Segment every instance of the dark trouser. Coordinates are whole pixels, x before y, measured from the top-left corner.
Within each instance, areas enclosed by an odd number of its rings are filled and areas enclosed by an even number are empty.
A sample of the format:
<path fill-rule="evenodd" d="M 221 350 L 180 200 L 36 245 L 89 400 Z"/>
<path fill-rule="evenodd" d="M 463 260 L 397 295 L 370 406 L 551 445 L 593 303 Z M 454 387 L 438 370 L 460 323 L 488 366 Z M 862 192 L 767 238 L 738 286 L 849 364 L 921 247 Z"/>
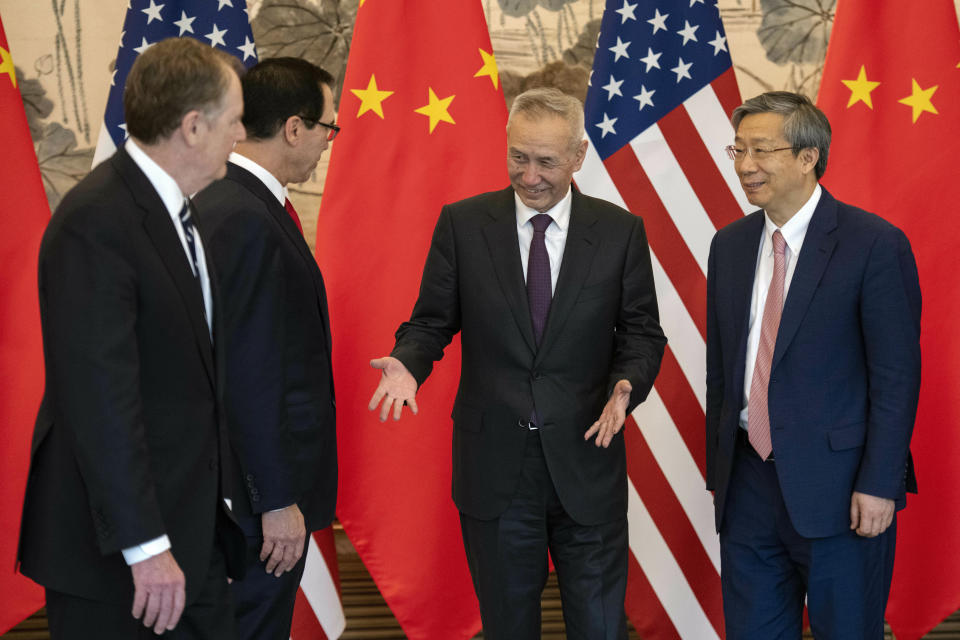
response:
<path fill-rule="evenodd" d="M 773 462 L 763 462 L 747 445 L 739 444 L 729 486 L 724 524 L 720 534 L 722 571 L 721 576 L 727 640 L 800 639 L 805 595 L 813 634 L 819 640 L 841 639 L 846 640 L 863 639 L 878 640 L 883 638 L 883 618 L 892 577 L 896 531 L 896 518 L 888 530 L 876 538 L 863 538 L 850 531 L 826 538 L 805 538 L 796 532 L 787 513 Z"/>
<path fill-rule="evenodd" d="M 52 640 L 144 640 L 160 638 L 171 640 L 231 640 L 235 638 L 232 601 L 228 587 L 224 558 L 219 548 L 215 544 L 211 558 L 211 567 L 197 599 L 186 607 L 175 629 L 158 636 L 151 629 L 143 626 L 142 621 L 131 617 L 132 602 L 123 604 L 99 602 L 47 589 L 46 594 L 48 622 Z"/>
<path fill-rule="evenodd" d="M 538 431 L 531 431 L 527 441 L 524 462 L 518 490 L 507 509 L 495 520 L 479 520 L 461 513 L 462 532 L 470 569 L 480 606 L 485 639 L 490 640 L 529 640 L 541 638 L 541 596 L 548 574 L 548 548 L 558 574 L 567 638 L 571 640 L 625 640 L 627 635 L 624 607 L 628 558 L 627 517 L 595 526 L 578 525 L 564 510 L 555 491 L 543 455 Z"/>
<path fill-rule="evenodd" d="M 301 558 L 293 568 L 279 577 L 265 571 L 266 563 L 258 558 L 264 542 L 261 535 L 247 537 L 246 575 L 243 580 L 232 582 L 231 587 L 236 614 L 237 640 L 289 640 L 296 594 L 304 571 L 307 553 L 306 543 Z M 255 530 L 261 530 L 258 523 Z M 260 516 L 254 516 L 258 522 Z"/>

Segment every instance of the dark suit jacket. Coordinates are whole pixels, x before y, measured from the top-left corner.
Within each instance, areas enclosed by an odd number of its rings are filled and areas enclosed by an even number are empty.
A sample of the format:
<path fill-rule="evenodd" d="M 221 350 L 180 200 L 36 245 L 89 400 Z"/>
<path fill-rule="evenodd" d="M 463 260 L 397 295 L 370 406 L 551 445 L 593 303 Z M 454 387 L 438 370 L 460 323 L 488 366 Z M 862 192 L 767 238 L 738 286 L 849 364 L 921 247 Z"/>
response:
<path fill-rule="evenodd" d="M 920 291 L 914 258 L 905 234 L 881 218 L 837 201 L 825 189 L 808 227 L 784 306 L 773 358 L 768 400 L 776 469 L 785 502 L 795 529 L 806 538 L 835 535 L 849 528 L 850 497 L 854 490 L 905 504 L 905 490 L 915 486 L 908 450 L 917 406 L 920 376 Z M 706 444 L 707 450 L 707 488 L 715 491 L 716 526 L 722 525 L 743 395 L 748 324 L 756 262 L 764 225 L 764 212 L 758 211 L 719 230 L 713 241 L 709 258 L 708 291 Z"/>
<path fill-rule="evenodd" d="M 215 535 L 220 535 L 231 567 L 243 565 L 243 537 L 222 502 L 225 476 L 220 461 L 228 455 L 225 428 L 221 422 L 218 371 L 203 308 L 202 293 L 168 213 L 151 183 L 122 148 L 68 193 L 53 216 L 42 240 L 39 262 L 39 290 L 47 384 L 34 435 L 19 550 L 22 572 L 48 588 L 96 600 L 130 602 L 133 594 L 132 576 L 119 551 L 167 533 L 174 556 L 185 575 L 188 604 L 207 575 Z"/>
<path fill-rule="evenodd" d="M 231 162 L 226 178 L 212 184 L 195 198 L 198 214 L 209 232 L 208 251 L 221 286 L 227 368 L 227 410 L 231 441 L 236 458 L 238 487 L 247 489 L 233 507 L 239 516 L 249 516 L 297 503 L 304 515 L 309 531 L 327 527 L 333 518 L 336 499 L 337 472 L 335 411 L 327 303 L 322 275 L 302 235 L 285 209 L 257 177 Z"/>
<path fill-rule="evenodd" d="M 539 349 L 535 343 L 518 246 L 514 193 L 511 187 L 444 206 L 437 224 L 423 274 L 420 293 L 410 320 L 399 327 L 394 354 L 422 384 L 456 331 L 461 331 L 462 367 L 460 383 L 453 411 L 453 497 L 461 512 L 480 519 L 496 518 L 506 507 L 515 492 L 521 468 L 526 434 L 517 421 L 529 419 L 535 402 L 542 424 L 541 437 L 544 454 L 560 500 L 571 517 L 583 524 L 597 524 L 626 515 L 626 470 L 623 437 L 616 437 L 607 450 L 583 439 L 584 432 L 598 418 L 617 379 L 628 379 L 634 387 L 628 411 L 645 399 L 656 377 L 666 340 L 660 328 L 648 247 L 641 219 L 609 203 L 574 192 L 568 236 L 550 312 Z"/>

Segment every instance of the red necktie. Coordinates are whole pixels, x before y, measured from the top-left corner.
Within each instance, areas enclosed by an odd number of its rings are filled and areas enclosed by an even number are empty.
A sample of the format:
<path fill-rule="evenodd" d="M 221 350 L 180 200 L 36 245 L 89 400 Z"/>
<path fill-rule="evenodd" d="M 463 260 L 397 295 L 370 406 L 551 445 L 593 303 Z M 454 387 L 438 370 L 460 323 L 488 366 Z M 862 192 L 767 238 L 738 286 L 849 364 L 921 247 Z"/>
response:
<path fill-rule="evenodd" d="M 295 223 L 298 229 L 302 233 L 302 226 L 298 215 L 290 200 L 286 198 L 284 205 L 286 210 Z"/>
<path fill-rule="evenodd" d="M 774 270 L 763 311 L 760 340 L 752 378 L 748 406 L 748 431 L 749 441 L 762 459 L 767 459 L 772 451 L 772 445 L 768 401 L 768 390 L 772 364 L 772 359 L 783 307 L 786 268 L 785 261 L 785 251 L 786 243 L 778 229 L 773 235 Z"/>

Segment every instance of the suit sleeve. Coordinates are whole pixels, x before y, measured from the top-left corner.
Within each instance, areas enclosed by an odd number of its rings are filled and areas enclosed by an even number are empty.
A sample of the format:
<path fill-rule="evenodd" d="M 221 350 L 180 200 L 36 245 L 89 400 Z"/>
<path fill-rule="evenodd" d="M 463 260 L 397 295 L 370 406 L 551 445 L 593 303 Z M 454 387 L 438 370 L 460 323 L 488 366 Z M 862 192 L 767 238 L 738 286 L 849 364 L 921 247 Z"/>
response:
<path fill-rule="evenodd" d="M 80 475 L 85 485 L 93 520 L 101 525 L 97 529 L 99 550 L 107 555 L 166 534 L 158 500 L 142 415 L 140 368 L 137 331 L 138 281 L 134 267 L 123 254 L 125 241 L 115 229 L 104 230 L 91 223 L 82 228 L 65 226 L 44 252 L 38 279 L 44 310 L 44 342 L 47 383 L 56 400 L 55 428 L 63 428 L 70 440 Z"/>
<path fill-rule="evenodd" d="M 658 373 L 665 346 L 667 341 L 659 324 L 659 315 L 648 244 L 642 219 L 637 215 L 633 221 L 622 277 L 621 307 L 615 330 L 615 350 L 609 382 L 609 392 L 620 378 L 629 380 L 633 389 L 627 410 L 628 414 L 647 397 Z"/>
<path fill-rule="evenodd" d="M 257 514 L 291 505 L 298 501 L 295 470 L 296 466 L 292 440 L 288 435 L 285 395 L 284 367 L 286 279 L 279 240 L 270 225 L 268 213 L 252 209 L 262 202 L 248 195 L 249 205 L 243 203 L 243 195 L 207 204 L 221 216 L 212 226 L 207 245 L 220 285 L 223 318 L 226 367 L 225 396 L 231 443 L 240 466 L 243 482 L 252 513 Z"/>
<path fill-rule="evenodd" d="M 431 372 L 434 363 L 442 358 L 444 350 L 461 327 L 455 239 L 449 207 L 444 207 L 437 222 L 423 272 L 419 294 L 409 321 L 402 324 L 396 333 L 396 343 L 391 355 L 401 361 L 421 386 Z"/>
<path fill-rule="evenodd" d="M 917 268 L 908 240 L 900 230 L 889 226 L 877 239 L 870 252 L 861 292 L 860 307 L 861 326 L 867 363 L 869 398 L 867 433 L 865 448 L 855 486 L 856 491 L 879 497 L 894 499 L 903 494 L 909 448 L 918 402 L 920 378 L 920 347 L 919 343 L 921 300 Z"/>
<path fill-rule="evenodd" d="M 705 432 L 706 458 L 705 462 L 706 472 L 706 489 L 710 491 L 715 490 L 715 472 L 720 415 L 724 396 L 724 367 L 716 310 L 717 278 L 716 255 L 717 235 L 715 235 L 711 244 L 708 261 L 707 291 L 706 384 L 707 388 Z"/>

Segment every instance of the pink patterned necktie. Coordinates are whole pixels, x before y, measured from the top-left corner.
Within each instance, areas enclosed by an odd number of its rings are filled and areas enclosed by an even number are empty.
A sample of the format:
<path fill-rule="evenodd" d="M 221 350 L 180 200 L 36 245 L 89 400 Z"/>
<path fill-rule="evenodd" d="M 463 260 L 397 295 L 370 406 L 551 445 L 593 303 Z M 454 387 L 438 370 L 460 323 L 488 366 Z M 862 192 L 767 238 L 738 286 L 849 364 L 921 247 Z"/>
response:
<path fill-rule="evenodd" d="M 773 233 L 774 269 L 763 312 L 759 345 L 752 377 L 748 407 L 748 434 L 750 443 L 762 459 L 766 460 L 772 452 L 772 445 L 768 401 L 768 392 L 772 363 L 772 359 L 783 308 L 786 267 L 785 252 L 786 244 L 781 233 L 778 229 Z"/>

